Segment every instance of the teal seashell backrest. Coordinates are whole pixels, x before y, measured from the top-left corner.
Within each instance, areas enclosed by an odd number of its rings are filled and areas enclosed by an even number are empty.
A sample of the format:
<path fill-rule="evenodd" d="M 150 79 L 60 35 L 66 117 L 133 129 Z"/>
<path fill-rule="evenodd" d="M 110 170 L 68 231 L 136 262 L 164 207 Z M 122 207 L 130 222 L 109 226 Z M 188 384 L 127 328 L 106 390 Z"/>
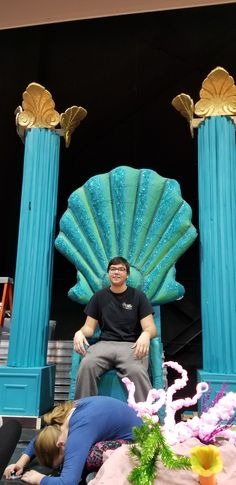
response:
<path fill-rule="evenodd" d="M 115 256 L 120 255 L 124 257 L 129 261 L 131 268 L 128 284 L 143 290 L 153 305 L 157 305 L 175 300 L 183 296 L 185 288 L 175 280 L 175 264 L 178 259 L 194 241 L 197 235 L 195 227 L 191 223 L 192 212 L 190 206 L 183 200 L 178 182 L 158 175 L 155 171 L 148 169 L 136 169 L 126 166 L 120 166 L 104 174 L 97 175 L 91 178 L 81 187 L 72 193 L 68 202 L 68 208 L 60 220 L 60 231 L 55 242 L 56 247 L 77 269 L 77 284 L 69 290 L 70 298 L 82 304 L 87 303 L 95 291 L 109 284 L 107 273 L 107 267 L 109 260 Z"/>

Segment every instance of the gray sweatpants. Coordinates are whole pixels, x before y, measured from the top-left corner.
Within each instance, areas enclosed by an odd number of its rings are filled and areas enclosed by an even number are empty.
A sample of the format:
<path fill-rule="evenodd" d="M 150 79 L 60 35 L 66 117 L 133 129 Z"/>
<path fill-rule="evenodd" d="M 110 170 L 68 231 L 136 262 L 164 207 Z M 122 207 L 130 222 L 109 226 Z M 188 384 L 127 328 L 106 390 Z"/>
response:
<path fill-rule="evenodd" d="M 75 398 L 76 399 L 89 396 L 97 395 L 98 391 L 97 382 L 100 376 L 106 371 L 114 368 L 119 378 L 128 377 L 135 385 L 135 396 L 136 402 L 141 401 L 146 401 L 147 395 L 150 389 L 152 388 L 148 373 L 148 356 L 141 359 L 134 358 L 134 349 L 130 348 L 135 344 L 132 342 L 100 341 L 90 347 L 89 347 L 85 355 L 82 359 L 79 368 L 76 387 Z"/>

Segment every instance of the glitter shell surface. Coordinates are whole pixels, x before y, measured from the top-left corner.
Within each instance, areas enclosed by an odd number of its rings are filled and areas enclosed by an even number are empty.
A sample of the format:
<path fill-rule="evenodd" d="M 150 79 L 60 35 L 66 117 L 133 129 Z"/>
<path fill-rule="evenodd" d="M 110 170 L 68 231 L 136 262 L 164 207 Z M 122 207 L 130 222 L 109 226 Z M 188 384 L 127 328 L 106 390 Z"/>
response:
<path fill-rule="evenodd" d="M 55 243 L 56 247 L 69 261 L 75 265 L 77 272 L 77 283 L 69 292 L 70 298 L 82 304 L 87 303 L 95 291 L 109 285 L 107 270 L 107 265 L 110 259 L 118 255 L 125 257 L 130 262 L 131 270 L 127 283 L 142 290 L 154 305 L 170 302 L 182 297 L 184 293 L 184 287 L 175 280 L 175 264 L 178 259 L 194 241 L 197 235 L 196 230 L 191 222 L 192 212 L 190 207 L 182 198 L 179 185 L 175 180 L 162 177 L 152 170 L 146 169 L 134 169 L 130 167 L 121 166 L 107 173 L 98 175 L 91 178 L 81 187 L 72 193 L 68 201 L 68 207 L 60 221 L 60 231 Z"/>

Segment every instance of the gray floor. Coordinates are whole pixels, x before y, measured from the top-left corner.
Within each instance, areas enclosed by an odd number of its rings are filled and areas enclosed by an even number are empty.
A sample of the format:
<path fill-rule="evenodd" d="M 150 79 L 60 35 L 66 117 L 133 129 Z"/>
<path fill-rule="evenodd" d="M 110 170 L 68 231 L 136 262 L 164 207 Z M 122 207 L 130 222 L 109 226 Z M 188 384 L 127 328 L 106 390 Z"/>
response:
<path fill-rule="evenodd" d="M 12 463 L 16 463 L 16 462 L 20 457 L 27 445 L 30 441 L 37 433 L 37 431 L 33 429 L 29 429 L 25 428 L 22 431 L 20 439 L 18 444 L 8 464 Z M 38 464 L 36 460 L 33 460 L 31 463 L 29 468 L 33 468 L 38 470 L 40 472 L 47 474 L 48 474 L 52 471 L 44 467 L 43 467 Z M 0 481 L 1 485 L 9 485 L 13 481 L 5 480 L 3 476 Z M 21 485 L 24 483 L 19 479 L 14 479 L 14 485 L 21 484 Z"/>
<path fill-rule="evenodd" d="M 30 441 L 30 440 L 39 432 L 34 429 L 29 429 L 23 428 L 19 442 L 8 464 L 12 463 L 16 463 L 16 462 L 24 451 L 24 450 Z M 35 458 L 30 464 L 29 469 L 32 468 L 40 472 L 41 473 L 48 475 L 52 473 L 52 470 L 46 467 L 44 467 L 40 465 L 39 464 Z M 1 480 L 0 478 L 0 484 L 3 485 L 8 485 L 12 484 L 12 481 L 6 480 L 5 480 L 3 476 Z M 14 479 L 14 482 L 13 480 L 14 485 L 23 485 L 24 482 L 19 479 Z M 79 485 L 86 485 L 86 481 L 84 476 L 83 476 L 80 481 Z"/>

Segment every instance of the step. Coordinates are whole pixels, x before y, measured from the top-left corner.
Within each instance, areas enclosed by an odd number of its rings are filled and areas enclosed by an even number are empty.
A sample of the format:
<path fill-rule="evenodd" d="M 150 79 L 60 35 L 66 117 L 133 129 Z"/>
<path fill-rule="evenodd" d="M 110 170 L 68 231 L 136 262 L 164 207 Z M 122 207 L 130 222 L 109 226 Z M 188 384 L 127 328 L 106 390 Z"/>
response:
<path fill-rule="evenodd" d="M 67 341 L 63 340 L 59 341 L 52 340 L 48 342 L 47 364 L 56 364 L 55 384 L 54 405 L 58 404 L 68 399 L 69 390 L 70 386 L 70 379 L 71 359 L 73 347 L 73 341 Z M 9 340 L 0 340 L 0 366 L 7 365 L 7 359 L 9 343 Z"/>

